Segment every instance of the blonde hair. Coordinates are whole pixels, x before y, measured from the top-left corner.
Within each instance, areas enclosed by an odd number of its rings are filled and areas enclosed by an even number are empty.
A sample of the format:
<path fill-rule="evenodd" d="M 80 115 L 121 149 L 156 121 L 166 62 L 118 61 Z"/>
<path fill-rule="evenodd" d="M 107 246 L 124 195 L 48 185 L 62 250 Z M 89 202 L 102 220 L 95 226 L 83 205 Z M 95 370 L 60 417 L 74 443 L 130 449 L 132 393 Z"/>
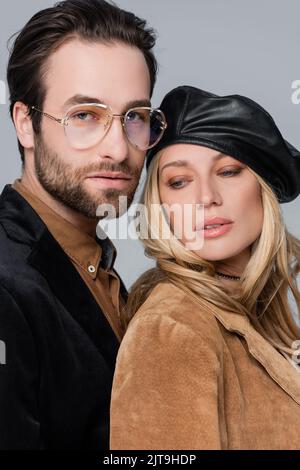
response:
<path fill-rule="evenodd" d="M 257 173 L 248 168 L 256 177 L 260 185 L 264 217 L 261 234 L 251 247 L 251 257 L 241 277 L 239 288 L 235 293 L 229 292 L 221 281 L 215 277 L 214 263 L 203 259 L 185 247 L 179 240 L 172 236 L 166 239 L 160 235 L 171 230 L 161 208 L 158 179 L 159 160 L 162 152 L 159 152 L 152 161 L 149 167 L 147 181 L 142 198 L 146 211 L 150 216 L 147 221 L 148 237 L 141 240 L 145 247 L 145 255 L 156 259 L 157 267 L 146 272 L 132 286 L 123 320 L 126 325 L 146 299 L 154 287 L 161 282 L 171 282 L 193 297 L 204 308 L 212 309 L 213 306 L 248 317 L 253 327 L 279 351 L 285 356 L 291 356 L 295 351 L 291 344 L 300 337 L 300 330 L 296 323 L 295 318 L 300 316 L 300 295 L 297 283 L 297 275 L 300 270 L 300 240 L 289 233 L 284 224 L 279 203 L 273 191 Z M 295 300 L 297 311 L 294 316 L 289 301 L 289 294 Z"/>

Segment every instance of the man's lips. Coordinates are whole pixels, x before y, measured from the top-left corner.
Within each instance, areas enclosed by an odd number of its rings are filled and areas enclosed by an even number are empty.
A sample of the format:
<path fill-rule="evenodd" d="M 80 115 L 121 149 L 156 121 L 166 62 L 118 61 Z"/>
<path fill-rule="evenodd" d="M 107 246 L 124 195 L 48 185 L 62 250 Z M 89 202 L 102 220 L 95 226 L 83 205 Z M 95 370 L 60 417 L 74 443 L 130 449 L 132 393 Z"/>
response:
<path fill-rule="evenodd" d="M 98 189 L 106 189 L 110 188 L 121 189 L 128 185 L 132 178 L 132 177 L 125 173 L 119 172 L 102 172 L 88 175 L 86 179 L 91 181 Z"/>
<path fill-rule="evenodd" d="M 102 178 L 113 179 L 130 180 L 131 178 L 131 176 L 125 173 L 121 172 L 101 172 L 99 173 L 91 174 L 86 177 L 89 178 Z"/>

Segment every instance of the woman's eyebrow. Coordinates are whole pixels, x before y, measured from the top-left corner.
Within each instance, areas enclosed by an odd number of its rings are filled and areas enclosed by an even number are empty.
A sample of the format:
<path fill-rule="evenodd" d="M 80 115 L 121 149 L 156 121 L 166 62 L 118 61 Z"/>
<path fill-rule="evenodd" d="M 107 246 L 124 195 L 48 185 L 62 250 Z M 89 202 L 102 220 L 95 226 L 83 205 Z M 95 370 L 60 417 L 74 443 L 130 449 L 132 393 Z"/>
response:
<path fill-rule="evenodd" d="M 171 166 L 178 167 L 186 167 L 191 166 L 188 161 L 184 160 L 177 160 L 166 164 L 162 167 L 160 173 L 166 168 Z M 214 161 L 227 157 L 222 153 L 219 153 L 212 157 L 213 162 Z"/>
<path fill-rule="evenodd" d="M 185 167 L 189 166 L 189 163 L 187 161 L 183 160 L 175 160 L 177 161 L 173 161 L 166 164 L 161 168 L 161 173 L 165 168 L 173 166 L 176 167 Z"/>

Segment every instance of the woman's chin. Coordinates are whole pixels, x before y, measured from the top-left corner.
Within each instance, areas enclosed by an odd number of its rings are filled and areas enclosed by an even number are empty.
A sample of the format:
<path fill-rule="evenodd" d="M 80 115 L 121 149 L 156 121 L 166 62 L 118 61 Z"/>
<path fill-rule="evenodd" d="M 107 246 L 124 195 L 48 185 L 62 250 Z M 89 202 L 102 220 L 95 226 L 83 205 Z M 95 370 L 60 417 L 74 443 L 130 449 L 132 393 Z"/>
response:
<path fill-rule="evenodd" d="M 230 258 L 234 255 L 233 254 L 232 252 L 224 251 L 225 250 L 221 251 L 221 249 L 219 252 L 213 251 L 215 252 L 210 252 L 201 250 L 199 251 L 194 251 L 194 254 L 198 256 L 206 261 L 221 261 Z"/>

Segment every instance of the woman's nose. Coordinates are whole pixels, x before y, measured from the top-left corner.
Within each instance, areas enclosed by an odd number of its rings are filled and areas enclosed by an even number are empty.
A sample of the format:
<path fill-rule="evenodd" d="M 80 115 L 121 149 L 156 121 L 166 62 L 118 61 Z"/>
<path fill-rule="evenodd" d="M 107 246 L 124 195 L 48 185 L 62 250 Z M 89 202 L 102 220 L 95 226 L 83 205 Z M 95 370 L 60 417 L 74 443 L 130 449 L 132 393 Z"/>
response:
<path fill-rule="evenodd" d="M 221 200 L 221 196 L 215 183 L 212 181 L 208 179 L 202 179 L 199 183 L 197 194 L 197 203 L 206 206 L 208 206 L 215 203 L 216 204 L 220 204 Z"/>

